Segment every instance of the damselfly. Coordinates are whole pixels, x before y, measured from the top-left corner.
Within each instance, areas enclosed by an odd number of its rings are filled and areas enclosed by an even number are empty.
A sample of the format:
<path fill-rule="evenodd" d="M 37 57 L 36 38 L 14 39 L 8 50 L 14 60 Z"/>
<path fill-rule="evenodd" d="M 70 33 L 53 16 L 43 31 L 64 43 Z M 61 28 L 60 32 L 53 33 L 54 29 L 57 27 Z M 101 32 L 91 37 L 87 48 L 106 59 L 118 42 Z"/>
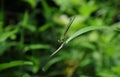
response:
<path fill-rule="evenodd" d="M 65 38 L 66 35 L 71 25 L 75 19 L 75 15 L 73 18 L 71 18 L 63 34 L 60 40 L 57 41 L 60 43 L 60 44 L 64 42 Z"/>
<path fill-rule="evenodd" d="M 50 57 L 51 57 L 57 53 L 65 44 L 65 37 L 69 29 L 75 18 L 75 15 L 74 17 L 70 19 L 70 21 L 67 26 L 60 40 L 57 41 L 62 45 L 57 49 L 57 50 L 50 55 Z"/>
<path fill-rule="evenodd" d="M 75 16 L 72 18 L 71 18 L 63 34 L 60 40 L 57 41 L 62 45 L 58 48 L 58 49 L 51 54 L 47 61 L 48 62 L 50 58 L 58 52 L 65 44 L 65 37 L 69 29 L 75 18 Z M 46 70 L 46 66 L 45 65 L 42 69 L 44 72 Z"/>

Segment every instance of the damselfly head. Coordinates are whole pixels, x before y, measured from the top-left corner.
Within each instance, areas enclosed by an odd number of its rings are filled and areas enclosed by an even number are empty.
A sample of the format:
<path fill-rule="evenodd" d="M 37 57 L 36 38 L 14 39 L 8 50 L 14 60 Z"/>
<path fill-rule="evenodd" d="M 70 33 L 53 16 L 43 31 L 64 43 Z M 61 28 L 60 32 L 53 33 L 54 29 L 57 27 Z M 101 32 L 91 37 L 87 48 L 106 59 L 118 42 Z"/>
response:
<path fill-rule="evenodd" d="M 61 45 L 64 41 L 62 40 L 58 40 L 58 41 Z"/>

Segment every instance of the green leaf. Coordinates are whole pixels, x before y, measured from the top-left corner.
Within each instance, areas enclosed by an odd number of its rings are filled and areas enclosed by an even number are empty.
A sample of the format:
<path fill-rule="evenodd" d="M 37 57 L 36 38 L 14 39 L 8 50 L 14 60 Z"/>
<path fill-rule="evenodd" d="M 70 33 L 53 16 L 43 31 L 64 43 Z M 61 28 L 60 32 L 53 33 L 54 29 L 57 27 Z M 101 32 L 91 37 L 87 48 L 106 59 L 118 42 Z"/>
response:
<path fill-rule="evenodd" d="M 84 33 L 94 30 L 99 30 L 108 29 L 108 27 L 104 26 L 88 26 L 90 27 L 86 27 L 84 28 L 79 30 L 70 37 L 65 41 L 66 43 L 66 44 L 72 40 L 73 39 L 74 39 L 79 36 L 83 34 Z"/>
<path fill-rule="evenodd" d="M 22 27 L 29 30 L 33 32 L 36 31 L 36 28 L 34 24 L 33 26 L 30 22 L 30 18 L 29 20 L 30 17 L 28 12 L 26 11 L 24 14 L 22 24 L 21 22 Z"/>
<path fill-rule="evenodd" d="M 32 45 L 28 45 L 24 47 L 23 51 L 25 52 L 29 50 L 42 49 L 47 49 L 51 47 L 49 45 L 37 44 L 30 44 Z"/>
<path fill-rule="evenodd" d="M 31 31 L 33 32 L 37 30 L 36 29 L 35 25 L 28 24 L 28 26 L 23 27 L 26 28 Z"/>
<path fill-rule="evenodd" d="M 50 66 L 62 60 L 64 58 L 60 57 L 56 57 L 58 58 L 55 58 L 51 60 L 46 64 L 45 65 L 42 69 L 43 71 L 47 71 L 45 70 L 49 69 Z"/>
<path fill-rule="evenodd" d="M 50 19 L 52 13 L 52 9 L 50 7 L 47 3 L 47 0 L 42 0 L 40 1 L 44 11 L 44 16 L 45 14 L 46 19 Z"/>
<path fill-rule="evenodd" d="M 8 48 L 9 50 L 9 47 L 17 45 L 17 43 L 15 42 L 0 42 L 0 57 Z"/>
<path fill-rule="evenodd" d="M 65 44 L 64 42 L 63 42 L 58 49 L 53 52 L 50 56 L 50 57 L 54 56 L 57 52 L 61 50 Z"/>
<path fill-rule="evenodd" d="M 120 66 L 114 66 L 113 68 L 112 66 L 112 71 L 120 75 Z"/>
<path fill-rule="evenodd" d="M 30 4 L 32 8 L 35 8 L 38 2 L 38 0 L 23 0 L 26 2 Z"/>
<path fill-rule="evenodd" d="M 94 1 L 89 1 L 87 4 L 85 1 L 79 9 L 79 11 L 83 16 L 88 17 L 89 17 L 91 13 L 98 9 L 98 7 L 95 3 Z"/>
<path fill-rule="evenodd" d="M 39 31 L 42 32 L 46 30 L 50 27 L 53 26 L 53 23 L 46 23 L 46 24 L 38 28 Z"/>
<path fill-rule="evenodd" d="M 32 77 L 30 75 L 26 73 L 26 74 L 23 75 L 23 77 Z"/>
<path fill-rule="evenodd" d="M 37 73 L 39 70 L 40 65 L 40 61 L 39 58 L 31 56 L 29 58 L 34 64 L 33 68 L 32 66 L 32 71 L 33 73 Z"/>
<path fill-rule="evenodd" d="M 103 69 L 103 70 L 98 72 L 98 76 L 103 77 L 118 77 L 120 76 L 116 76 L 118 75 L 111 72 L 111 71 L 107 69 Z"/>
<path fill-rule="evenodd" d="M 29 65 L 33 65 L 33 63 L 29 61 L 25 61 L 19 60 L 17 61 L 12 61 L 8 63 L 4 63 L 0 64 L 0 71 L 10 68 L 18 66 Z"/>
<path fill-rule="evenodd" d="M 19 31 L 17 30 L 19 29 L 16 29 L 12 31 L 3 32 L 5 33 L 0 34 L 0 42 L 7 40 L 9 37 Z"/>
<path fill-rule="evenodd" d="M 28 24 L 29 15 L 27 11 L 24 13 L 23 19 L 22 26 L 27 26 Z"/>

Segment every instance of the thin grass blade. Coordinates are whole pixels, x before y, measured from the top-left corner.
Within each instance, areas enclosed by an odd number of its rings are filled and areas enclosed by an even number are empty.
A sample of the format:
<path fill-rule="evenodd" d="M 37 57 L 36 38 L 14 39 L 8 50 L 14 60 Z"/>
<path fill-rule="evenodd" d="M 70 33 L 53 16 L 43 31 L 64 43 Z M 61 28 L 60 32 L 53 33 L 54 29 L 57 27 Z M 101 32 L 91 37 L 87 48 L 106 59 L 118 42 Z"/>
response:
<path fill-rule="evenodd" d="M 88 26 L 90 27 L 86 27 L 84 28 L 79 30 L 70 37 L 65 41 L 66 44 L 72 40 L 73 39 L 79 36 L 84 33 L 94 30 L 98 30 L 107 29 L 109 28 L 105 26 Z"/>

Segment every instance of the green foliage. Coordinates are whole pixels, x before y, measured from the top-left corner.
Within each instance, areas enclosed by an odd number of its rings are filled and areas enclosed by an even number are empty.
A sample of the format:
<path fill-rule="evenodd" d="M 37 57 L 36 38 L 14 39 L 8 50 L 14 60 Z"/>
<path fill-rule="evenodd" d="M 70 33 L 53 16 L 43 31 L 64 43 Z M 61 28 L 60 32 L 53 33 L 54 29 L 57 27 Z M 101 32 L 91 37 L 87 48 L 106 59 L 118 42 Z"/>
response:
<path fill-rule="evenodd" d="M 0 38 L 0 42 L 6 41 L 11 35 L 15 34 L 18 30 L 16 29 L 17 30 L 9 31 L 8 31 L 1 33 Z"/>
<path fill-rule="evenodd" d="M 106 0 L 108 1 L 100 0 L 102 1 L 96 0 L 23 0 L 9 1 L 1 0 L 0 15 L 0 72 L 0 77 L 119 77 L 120 75 L 120 47 L 120 21 L 119 8 L 120 4 L 119 0 Z M 75 20 L 72 24 L 63 43 L 59 44 L 57 41 L 64 32 L 71 16 L 76 16 Z M 61 51 L 58 53 L 56 52 Z"/>
<path fill-rule="evenodd" d="M 36 0 L 22 0 L 30 4 L 32 8 L 35 8 L 37 5 L 38 1 Z"/>
<path fill-rule="evenodd" d="M 25 65 L 33 65 L 33 63 L 28 61 L 12 61 L 12 62 L 0 64 L 0 71 L 13 67 Z"/>

